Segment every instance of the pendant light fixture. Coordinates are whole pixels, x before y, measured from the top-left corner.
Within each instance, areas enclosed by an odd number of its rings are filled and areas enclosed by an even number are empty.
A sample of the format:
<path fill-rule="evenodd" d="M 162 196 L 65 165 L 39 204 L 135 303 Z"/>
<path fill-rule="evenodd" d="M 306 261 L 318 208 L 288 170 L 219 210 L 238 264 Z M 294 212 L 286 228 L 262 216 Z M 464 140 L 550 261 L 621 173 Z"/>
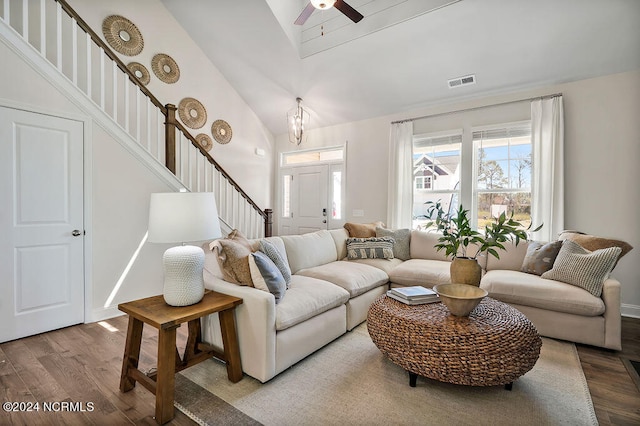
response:
<path fill-rule="evenodd" d="M 287 113 L 288 125 L 289 141 L 294 144 L 299 146 L 306 138 L 305 127 L 308 127 L 309 121 L 309 115 L 307 111 L 302 108 L 301 104 L 302 98 L 296 98 L 297 106 L 292 109 Z"/>

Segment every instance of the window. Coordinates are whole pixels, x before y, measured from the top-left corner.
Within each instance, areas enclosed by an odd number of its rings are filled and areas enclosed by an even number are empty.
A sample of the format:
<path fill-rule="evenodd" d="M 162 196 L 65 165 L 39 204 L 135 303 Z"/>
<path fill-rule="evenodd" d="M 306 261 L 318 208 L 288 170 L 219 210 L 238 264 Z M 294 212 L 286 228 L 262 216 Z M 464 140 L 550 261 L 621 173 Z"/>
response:
<path fill-rule="evenodd" d="M 341 146 L 340 148 L 335 148 L 306 151 L 298 151 L 283 153 L 281 162 L 282 166 L 304 165 L 305 164 L 325 162 L 342 162 L 344 159 L 344 150 Z"/>
<path fill-rule="evenodd" d="M 426 215 L 428 201 L 441 201 L 445 209 L 455 209 L 459 198 L 461 162 L 462 130 L 442 133 L 419 135 L 414 135 L 413 146 L 413 170 L 414 180 L 413 203 L 413 227 L 421 230 L 429 219 Z"/>
<path fill-rule="evenodd" d="M 509 215 L 513 213 L 515 219 L 527 226 L 531 223 L 531 190 L 532 168 L 532 154 L 530 122 L 521 122 L 491 128 L 475 129 L 472 133 L 474 152 L 475 176 L 474 183 L 475 203 L 474 210 L 477 216 L 477 226 L 479 230 L 502 213 Z"/>

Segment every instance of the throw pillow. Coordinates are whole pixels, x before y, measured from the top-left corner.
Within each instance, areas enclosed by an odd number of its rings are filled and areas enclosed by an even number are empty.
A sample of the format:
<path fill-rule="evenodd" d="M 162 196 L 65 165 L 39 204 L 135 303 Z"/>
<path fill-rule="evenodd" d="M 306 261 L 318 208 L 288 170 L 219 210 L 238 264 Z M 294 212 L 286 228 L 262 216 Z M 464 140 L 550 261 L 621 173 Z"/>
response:
<path fill-rule="evenodd" d="M 562 246 L 562 241 L 555 241 L 544 244 L 540 242 L 532 241 L 528 243 L 527 251 L 520 271 L 531 274 L 540 275 L 552 269 L 555 260 Z"/>
<path fill-rule="evenodd" d="M 264 240 L 260 240 L 259 246 L 259 250 L 270 258 L 279 270 L 284 278 L 288 289 L 291 282 L 291 271 L 289 266 L 287 262 L 278 250 L 274 244 L 267 240 L 262 239 Z"/>
<path fill-rule="evenodd" d="M 371 238 L 348 238 L 346 243 L 347 247 L 347 256 L 349 260 L 360 259 L 376 259 L 374 258 L 390 259 L 394 258 L 393 250 L 394 238 L 384 237 L 379 238 L 375 237 Z"/>
<path fill-rule="evenodd" d="M 552 269 L 542 274 L 542 278 L 555 280 L 581 287 L 597 297 L 601 296 L 604 281 L 608 276 L 622 250 L 620 247 L 611 247 L 590 252 L 571 240 L 564 241 L 556 259 Z"/>
<path fill-rule="evenodd" d="M 618 260 L 634 248 L 625 241 L 607 238 L 604 238 L 586 234 L 579 231 L 564 230 L 566 231 L 561 232 L 558 239 L 561 240 L 571 240 L 578 244 L 582 247 L 590 251 L 593 251 L 605 248 L 614 247 L 621 247 L 621 253 L 615 263 L 614 268 L 617 264 Z"/>
<path fill-rule="evenodd" d="M 380 221 L 376 222 L 364 224 L 350 223 L 345 223 L 344 228 L 349 232 L 349 237 L 356 238 L 370 238 L 376 236 L 376 228 L 379 227 L 384 228 L 384 224 Z"/>
<path fill-rule="evenodd" d="M 393 246 L 393 251 L 394 257 L 404 261 L 410 259 L 410 246 L 411 230 L 407 229 L 391 230 L 379 227 L 376 227 L 376 237 L 388 237 L 392 238 L 396 241 Z"/>
<path fill-rule="evenodd" d="M 268 287 L 256 263 L 254 256 L 250 255 L 248 258 L 249 265 L 252 281 L 255 288 L 266 292 L 270 292 Z"/>
<path fill-rule="evenodd" d="M 284 278 L 276 266 L 267 255 L 259 251 L 251 254 L 251 256 L 254 260 L 268 288 L 268 291 L 274 295 L 276 304 L 280 303 L 285 296 L 286 286 Z"/>
<path fill-rule="evenodd" d="M 217 240 L 222 248 L 222 270 L 225 280 L 242 285 L 253 286 L 249 266 L 248 257 L 251 253 L 251 246 L 247 239 L 238 231 L 234 230 L 226 238 Z"/>

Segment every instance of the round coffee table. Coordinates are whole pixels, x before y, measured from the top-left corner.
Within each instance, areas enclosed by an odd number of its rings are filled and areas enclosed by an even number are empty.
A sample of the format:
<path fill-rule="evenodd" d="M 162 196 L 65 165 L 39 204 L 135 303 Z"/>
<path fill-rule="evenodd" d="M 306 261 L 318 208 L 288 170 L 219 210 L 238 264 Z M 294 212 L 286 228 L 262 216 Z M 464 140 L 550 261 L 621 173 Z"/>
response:
<path fill-rule="evenodd" d="M 513 381 L 533 368 L 539 356 L 542 342 L 533 324 L 517 309 L 486 296 L 468 317 L 458 317 L 451 315 L 443 303 L 435 303 L 410 306 L 383 295 L 372 303 L 368 313 L 367 326 L 371 338 L 378 348 L 393 362 L 409 372 L 411 386 L 415 387 L 417 375 L 444 382 L 474 386 L 488 386 L 503 385 L 510 390 Z"/>

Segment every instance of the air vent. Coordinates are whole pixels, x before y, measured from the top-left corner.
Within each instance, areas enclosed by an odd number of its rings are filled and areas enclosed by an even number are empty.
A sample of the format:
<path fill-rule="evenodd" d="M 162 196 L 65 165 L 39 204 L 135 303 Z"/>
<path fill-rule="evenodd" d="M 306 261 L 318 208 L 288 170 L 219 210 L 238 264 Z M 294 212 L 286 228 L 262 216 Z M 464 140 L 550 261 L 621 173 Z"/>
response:
<path fill-rule="evenodd" d="M 454 88 L 472 84 L 475 84 L 475 75 L 470 75 L 466 76 L 460 77 L 449 80 L 448 79 L 448 84 L 449 88 Z"/>

